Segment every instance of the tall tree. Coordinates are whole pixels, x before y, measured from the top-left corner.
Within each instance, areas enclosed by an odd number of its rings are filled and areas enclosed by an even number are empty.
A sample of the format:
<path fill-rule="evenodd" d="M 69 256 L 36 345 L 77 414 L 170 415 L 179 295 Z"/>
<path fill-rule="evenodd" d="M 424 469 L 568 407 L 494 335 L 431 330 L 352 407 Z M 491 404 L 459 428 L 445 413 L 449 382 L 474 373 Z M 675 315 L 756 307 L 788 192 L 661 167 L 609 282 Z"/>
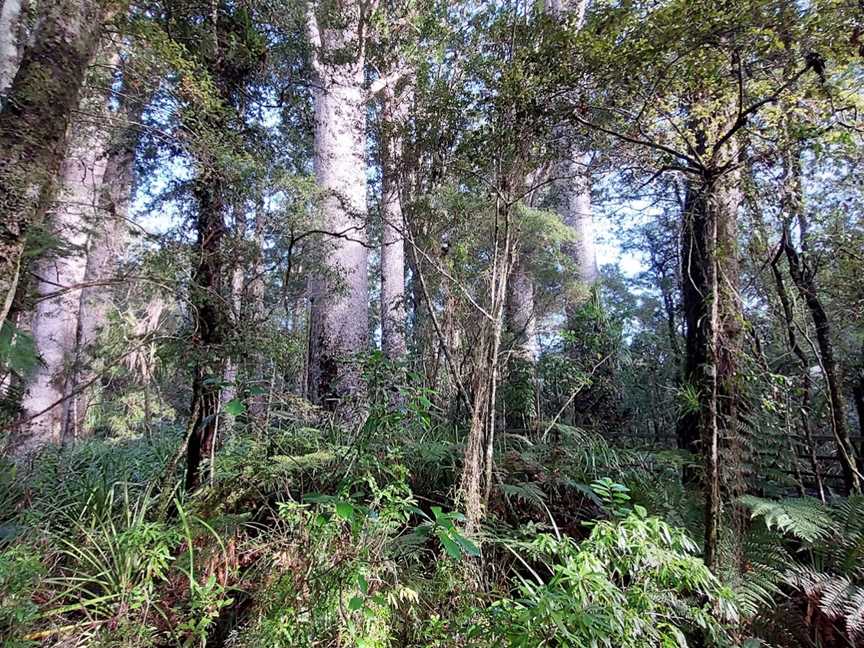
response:
<path fill-rule="evenodd" d="M 591 188 L 592 184 L 590 172 L 591 156 L 579 142 L 576 129 L 562 124 L 555 129 L 551 146 L 555 152 L 556 159 L 552 169 L 552 201 L 564 224 L 570 229 L 571 240 L 564 246 L 574 269 L 572 297 L 568 304 L 568 310 L 573 311 L 587 297 L 588 291 L 598 278 L 594 225 L 591 198 Z M 589 0 L 546 0 L 546 10 L 554 20 L 566 23 L 569 29 L 577 31 L 583 28 Z"/>
<path fill-rule="evenodd" d="M 95 53 L 103 26 L 119 9 L 120 2 L 112 0 L 59 0 L 55 2 L 40 4 L 40 17 L 29 45 L 25 48 L 19 69 L 9 90 L 7 100 L 0 111 L 0 201 L 4 214 L 0 227 L 0 322 L 6 319 L 17 287 L 26 235 L 31 225 L 39 221 L 45 209 L 50 205 L 54 180 L 66 151 L 66 131 L 71 116 L 78 104 L 86 70 Z"/>
<path fill-rule="evenodd" d="M 129 240 L 129 210 L 135 183 L 136 150 L 140 134 L 139 122 L 147 102 L 147 93 L 139 71 L 134 70 L 132 63 L 124 66 L 121 90 L 117 99 L 118 107 L 111 122 L 115 129 L 103 154 L 105 159 L 101 184 L 97 193 L 95 221 L 89 224 L 86 254 L 87 260 L 79 306 L 75 361 L 73 369 L 72 392 L 76 400 L 74 410 L 77 418 L 76 429 L 83 430 L 84 420 L 90 402 L 91 386 L 96 380 L 93 347 L 108 321 L 112 300 L 112 286 L 124 257 L 125 248 Z"/>
<path fill-rule="evenodd" d="M 332 409 L 342 400 L 359 397 L 362 391 L 361 370 L 351 356 L 365 351 L 368 345 L 368 271 L 366 173 L 366 110 L 367 96 L 364 83 L 369 12 L 375 5 L 352 0 L 344 3 L 309 3 L 307 29 L 313 51 L 315 122 L 314 151 L 314 171 L 321 191 L 324 227 L 329 231 L 328 273 L 318 273 L 310 280 L 310 347 L 308 392 L 312 400 Z"/>
<path fill-rule="evenodd" d="M 236 224 L 245 223 L 246 194 L 256 188 L 249 175 L 256 166 L 254 128 L 249 128 L 245 107 L 258 98 L 256 81 L 263 72 L 262 64 L 267 58 L 267 43 L 253 8 L 219 1 L 206 8 L 178 2 L 167 15 L 166 34 L 197 44 L 188 50 L 191 60 L 185 63 L 199 78 L 183 77 L 180 86 L 185 101 L 179 117 L 194 135 L 187 144 L 186 153 L 195 172 L 189 186 L 194 212 L 193 224 L 195 237 L 190 293 L 193 359 L 191 411 L 192 419 L 186 454 L 186 488 L 192 491 L 201 483 L 201 464 L 215 453 L 218 433 L 224 417 L 222 392 L 234 333 L 232 314 L 232 255 L 237 255 L 239 248 L 232 249 L 228 217 L 234 211 Z M 232 241 L 237 244 L 242 235 Z"/>
<path fill-rule="evenodd" d="M 839 367 L 835 354 L 831 322 L 824 306 L 817 282 L 816 272 L 810 261 L 808 223 L 803 200 L 801 173 L 800 146 L 792 144 L 783 158 L 784 175 L 781 247 L 786 256 L 792 281 L 808 309 L 816 331 L 819 366 L 824 376 L 827 387 L 831 427 L 838 453 L 846 489 L 851 493 L 860 492 L 861 485 L 855 457 L 856 453 L 848 430 L 846 407 Z M 798 223 L 800 246 L 798 250 L 792 239 L 792 222 Z"/>
<path fill-rule="evenodd" d="M 382 179 L 381 214 L 382 220 L 381 261 L 381 315 L 382 349 L 385 356 L 392 360 L 402 359 L 407 352 L 406 333 L 404 220 L 402 205 L 405 187 L 404 130 L 407 125 L 411 96 L 410 88 L 403 87 L 399 93 L 389 84 L 382 91 L 381 157 Z"/>
<path fill-rule="evenodd" d="M 96 202 L 105 168 L 104 152 L 98 127 L 84 124 L 62 165 L 58 200 L 54 208 L 49 211 L 51 235 L 58 241 L 33 268 L 36 281 L 37 304 L 30 325 L 41 361 L 22 404 L 27 422 L 16 446 L 19 452 L 26 453 L 48 444 L 66 442 L 76 433 L 75 399 L 69 398 L 69 392 L 74 382 L 72 367 L 75 363 L 80 302 L 87 264 L 87 235 L 89 226 L 95 219 Z"/>

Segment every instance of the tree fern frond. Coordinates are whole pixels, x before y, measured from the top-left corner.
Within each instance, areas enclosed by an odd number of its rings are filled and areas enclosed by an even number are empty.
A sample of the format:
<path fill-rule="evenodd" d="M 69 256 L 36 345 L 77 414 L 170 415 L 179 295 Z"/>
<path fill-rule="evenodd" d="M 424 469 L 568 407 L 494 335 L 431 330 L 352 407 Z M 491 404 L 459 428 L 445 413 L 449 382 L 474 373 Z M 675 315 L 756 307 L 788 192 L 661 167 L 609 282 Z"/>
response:
<path fill-rule="evenodd" d="M 542 505 L 546 499 L 546 495 L 540 486 L 534 482 L 524 482 L 517 484 L 500 484 L 500 490 L 508 500 L 516 500 L 531 505 Z"/>
<path fill-rule="evenodd" d="M 844 613 L 845 617 L 847 630 L 850 636 L 854 640 L 860 640 L 864 639 L 864 588 L 857 587 L 851 596 L 847 597 Z"/>
<path fill-rule="evenodd" d="M 830 513 L 819 500 L 812 498 L 797 498 L 778 501 L 748 495 L 740 498 L 739 503 L 751 510 L 751 518 L 762 518 L 768 529 L 776 529 L 797 539 L 809 543 L 827 539 L 834 535 L 835 522 Z"/>

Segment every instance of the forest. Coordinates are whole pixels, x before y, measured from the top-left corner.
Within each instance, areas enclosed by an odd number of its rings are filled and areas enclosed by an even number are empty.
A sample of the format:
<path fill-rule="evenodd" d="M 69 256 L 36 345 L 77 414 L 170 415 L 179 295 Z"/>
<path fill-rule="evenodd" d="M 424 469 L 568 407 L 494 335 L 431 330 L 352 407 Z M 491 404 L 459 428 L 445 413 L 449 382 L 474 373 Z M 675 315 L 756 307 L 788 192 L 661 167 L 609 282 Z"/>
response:
<path fill-rule="evenodd" d="M 514 647 L 631 648 L 853 648 L 864 643 L 864 3 L 859 0 L 0 0 L 0 642 L 5 647 L 376 648 Z"/>

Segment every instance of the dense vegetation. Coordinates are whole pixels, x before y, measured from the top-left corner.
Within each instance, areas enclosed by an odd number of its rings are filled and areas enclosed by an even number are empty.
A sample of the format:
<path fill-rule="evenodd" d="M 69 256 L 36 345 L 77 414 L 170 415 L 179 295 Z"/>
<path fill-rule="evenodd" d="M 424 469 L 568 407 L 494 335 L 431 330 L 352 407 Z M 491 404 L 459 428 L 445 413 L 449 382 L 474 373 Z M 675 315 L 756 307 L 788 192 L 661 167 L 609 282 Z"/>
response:
<path fill-rule="evenodd" d="M 0 638 L 5 646 L 305 646 L 864 647 L 864 281 L 864 118 L 864 11 L 855 0 L 427 0 L 0 0 L 0 558 Z"/>

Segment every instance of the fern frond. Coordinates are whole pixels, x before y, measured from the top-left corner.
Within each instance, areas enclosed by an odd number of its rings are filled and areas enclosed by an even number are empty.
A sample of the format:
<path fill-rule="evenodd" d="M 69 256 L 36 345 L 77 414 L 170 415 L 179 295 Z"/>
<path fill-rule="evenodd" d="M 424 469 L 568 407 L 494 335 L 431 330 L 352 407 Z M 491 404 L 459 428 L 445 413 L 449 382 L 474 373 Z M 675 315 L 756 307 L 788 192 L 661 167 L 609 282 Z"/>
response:
<path fill-rule="evenodd" d="M 762 518 L 768 529 L 776 529 L 797 539 L 811 544 L 817 541 L 826 540 L 834 534 L 835 522 L 827 508 L 819 500 L 812 498 L 793 498 L 776 501 L 749 495 L 740 498 L 739 503 L 751 510 L 751 519 Z"/>

